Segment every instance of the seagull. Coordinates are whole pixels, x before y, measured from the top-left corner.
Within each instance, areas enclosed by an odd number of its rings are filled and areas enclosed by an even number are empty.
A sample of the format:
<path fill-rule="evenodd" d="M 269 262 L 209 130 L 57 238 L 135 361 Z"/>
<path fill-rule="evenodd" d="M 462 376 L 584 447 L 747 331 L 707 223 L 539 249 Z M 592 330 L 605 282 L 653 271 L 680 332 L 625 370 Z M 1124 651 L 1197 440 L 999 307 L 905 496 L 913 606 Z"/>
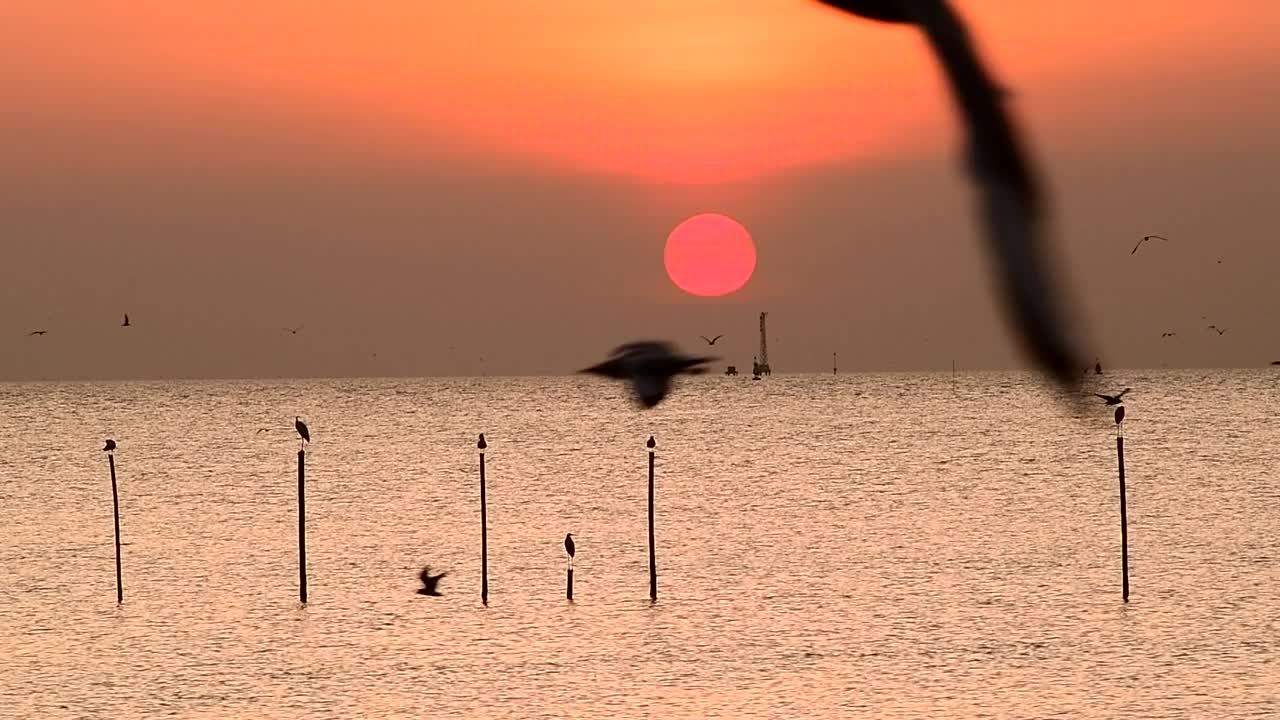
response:
<path fill-rule="evenodd" d="M 300 325 L 296 328 L 283 328 L 284 331 L 288 332 L 293 335 L 295 335 L 304 327 Z"/>
<path fill-rule="evenodd" d="M 707 368 L 700 366 L 718 359 L 713 357 L 696 357 L 680 355 L 670 343 L 659 341 L 639 341 L 623 344 L 613 350 L 608 360 L 579 371 L 612 378 L 631 381 L 637 402 L 645 408 L 652 408 L 663 400 L 670 388 L 672 378 L 680 373 L 699 374 L 706 372 Z"/>
<path fill-rule="evenodd" d="M 965 24 L 946 0 L 819 0 L 825 4 L 862 17 L 889 23 L 912 23 L 923 32 L 943 69 L 969 135 L 966 159 L 980 191 L 980 214 L 986 226 L 988 249 L 996 260 L 996 270 L 1007 310 L 1023 341 L 1024 349 L 1065 388 L 1075 383 L 1075 369 L 1082 365 L 1064 305 L 1057 290 L 1046 245 L 1046 210 L 1040 181 L 1013 123 L 1001 103 L 1007 93 L 991 78 L 970 39 Z"/>
<path fill-rule="evenodd" d="M 105 439 L 105 445 L 103 449 L 104 452 L 113 452 L 116 448 L 116 444 L 114 440 L 110 439 Z"/>
<path fill-rule="evenodd" d="M 705 341 L 709 346 L 713 346 L 724 334 L 721 334 L 709 339 L 705 336 L 700 335 L 699 337 Z"/>
<path fill-rule="evenodd" d="M 437 591 L 436 587 L 439 582 L 448 572 L 443 572 L 437 575 L 431 575 L 429 566 L 424 566 L 419 577 L 424 586 L 417 590 L 417 594 L 431 596 L 443 596 Z"/>
<path fill-rule="evenodd" d="M 1162 338 L 1172 337 L 1176 336 L 1176 332 L 1163 332 L 1161 335 Z"/>
<path fill-rule="evenodd" d="M 44 335 L 49 331 L 45 330 L 33 330 L 28 333 L 28 336 L 42 336 Z"/>
<path fill-rule="evenodd" d="M 1122 399 L 1125 394 L 1130 391 L 1130 388 L 1126 388 L 1114 396 L 1097 393 L 1094 393 L 1097 397 L 1102 398 L 1107 406 L 1114 405 L 1118 405 L 1122 403 Z"/>
<path fill-rule="evenodd" d="M 1138 241 L 1131 252 L 1131 255 L 1135 254 L 1141 246 L 1144 243 L 1150 240 L 1156 239 L 1167 242 L 1169 240 L 1163 236 L 1155 235 L 1147 235 Z"/>
<path fill-rule="evenodd" d="M 1215 325 L 1211 324 L 1206 328 L 1216 331 L 1219 336 L 1220 336 L 1226 333 L 1228 329 L 1223 328 L 1219 328 Z"/>
<path fill-rule="evenodd" d="M 310 442 L 309 430 L 305 423 L 301 421 L 299 417 L 295 415 L 295 427 L 303 442 L 308 443 Z"/>
<path fill-rule="evenodd" d="M 570 532 L 565 535 L 564 545 L 569 558 L 569 564 L 571 568 L 576 550 L 574 541 Z"/>
<path fill-rule="evenodd" d="M 121 327 L 128 327 L 131 325 L 129 315 L 125 312 L 123 321 Z"/>

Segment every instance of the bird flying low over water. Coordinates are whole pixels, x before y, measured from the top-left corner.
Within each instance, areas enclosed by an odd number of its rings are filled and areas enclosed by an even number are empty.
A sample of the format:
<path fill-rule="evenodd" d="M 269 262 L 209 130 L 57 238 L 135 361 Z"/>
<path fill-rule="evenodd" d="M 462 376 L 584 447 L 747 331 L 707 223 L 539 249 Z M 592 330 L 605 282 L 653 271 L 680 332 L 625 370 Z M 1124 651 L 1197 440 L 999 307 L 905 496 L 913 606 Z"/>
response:
<path fill-rule="evenodd" d="M 721 334 L 709 339 L 705 336 L 700 335 L 699 337 L 705 341 L 709 346 L 713 346 L 724 334 Z"/>
<path fill-rule="evenodd" d="M 1131 255 L 1135 254 L 1142 245 L 1142 244 L 1151 240 L 1156 240 L 1156 239 L 1167 242 L 1167 238 L 1157 235 L 1146 235 L 1137 242 L 1131 252 Z"/>
<path fill-rule="evenodd" d="M 921 29 L 944 71 L 968 133 L 967 161 L 980 191 L 980 207 L 990 253 L 994 256 L 1006 308 L 1027 352 L 1066 389 L 1074 385 L 1076 369 L 1083 365 L 1070 329 L 1065 306 L 1053 282 L 1052 267 L 1046 245 L 1046 213 L 1041 183 L 1010 117 L 1003 107 L 1006 94 L 988 73 L 968 35 L 967 27 L 946 0 L 819 0 L 825 4 L 864 18 L 892 23 L 911 23 Z"/>
<path fill-rule="evenodd" d="M 579 371 L 631 382 L 636 401 L 645 408 L 652 408 L 661 402 L 669 391 L 673 377 L 681 373 L 702 374 L 708 369 L 702 366 L 718 358 L 685 356 L 678 353 L 670 343 L 658 341 L 639 341 L 624 344 L 614 349 L 610 359 Z"/>
<path fill-rule="evenodd" d="M 1130 388 L 1126 388 L 1114 396 L 1097 393 L 1094 393 L 1097 397 L 1102 398 L 1107 406 L 1121 404 L 1123 396 L 1130 391 Z"/>
<path fill-rule="evenodd" d="M 447 575 L 447 572 L 443 572 L 437 575 L 431 575 L 429 566 L 424 566 L 419 577 L 424 586 L 417 590 L 417 594 L 431 596 L 443 596 L 437 589 L 437 585 L 442 578 Z"/>

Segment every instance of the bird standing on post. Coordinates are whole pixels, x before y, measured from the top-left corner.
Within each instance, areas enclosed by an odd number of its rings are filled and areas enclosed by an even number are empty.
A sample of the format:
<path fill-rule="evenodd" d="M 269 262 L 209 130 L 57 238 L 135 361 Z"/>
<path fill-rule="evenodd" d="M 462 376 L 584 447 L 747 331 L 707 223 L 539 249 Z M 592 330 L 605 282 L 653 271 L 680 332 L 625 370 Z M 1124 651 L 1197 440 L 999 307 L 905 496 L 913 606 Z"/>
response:
<path fill-rule="evenodd" d="M 1118 435 L 1122 433 L 1122 425 L 1125 415 L 1125 409 L 1123 405 L 1119 405 L 1115 410 L 1114 417 L 1117 428 L 1117 433 Z"/>
<path fill-rule="evenodd" d="M 569 565 L 571 569 L 576 550 L 574 541 L 572 537 L 571 533 L 567 533 L 564 541 L 564 545 L 569 558 Z"/>
<path fill-rule="evenodd" d="M 299 417 L 295 415 L 295 427 L 303 442 L 304 443 L 309 443 L 310 441 L 309 431 L 307 425 L 301 421 Z"/>
<path fill-rule="evenodd" d="M 104 452 L 112 452 L 117 448 L 115 441 L 111 439 L 105 439 L 105 445 L 103 449 Z"/>

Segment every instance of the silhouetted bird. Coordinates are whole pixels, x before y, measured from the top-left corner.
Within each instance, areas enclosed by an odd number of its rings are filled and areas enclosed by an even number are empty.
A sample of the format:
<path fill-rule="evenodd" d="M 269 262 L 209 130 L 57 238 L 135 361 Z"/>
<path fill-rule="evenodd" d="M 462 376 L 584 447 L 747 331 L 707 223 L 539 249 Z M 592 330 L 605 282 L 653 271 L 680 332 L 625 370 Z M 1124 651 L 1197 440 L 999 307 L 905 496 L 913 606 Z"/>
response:
<path fill-rule="evenodd" d="M 129 315 L 125 312 L 123 321 L 121 327 L 128 327 L 131 325 Z"/>
<path fill-rule="evenodd" d="M 1106 405 L 1117 405 L 1123 403 L 1122 399 L 1125 394 L 1130 391 L 1130 388 L 1126 388 L 1114 396 L 1097 393 L 1093 393 L 1104 400 Z"/>
<path fill-rule="evenodd" d="M 295 415 L 295 427 L 303 442 L 309 443 L 310 441 L 309 431 L 307 425 L 301 421 L 299 417 Z"/>
<path fill-rule="evenodd" d="M 567 553 L 569 557 L 569 562 L 571 567 L 576 552 L 574 540 L 573 541 L 571 533 L 567 533 L 565 537 L 564 544 Z"/>
<path fill-rule="evenodd" d="M 709 339 L 705 336 L 698 336 L 702 339 L 710 346 L 712 346 L 724 335 L 721 334 Z"/>
<path fill-rule="evenodd" d="M 1207 328 L 1208 329 L 1216 331 L 1219 336 L 1223 335 L 1229 329 L 1223 328 L 1219 328 L 1215 325 L 1210 324 Z"/>
<path fill-rule="evenodd" d="M 47 333 L 47 330 L 34 330 L 30 332 L 29 331 L 28 336 L 41 336 Z"/>
<path fill-rule="evenodd" d="M 304 327 L 300 325 L 296 328 L 283 328 L 283 330 L 291 334 L 295 335 Z"/>
<path fill-rule="evenodd" d="M 655 341 L 641 341 L 624 344 L 614 349 L 609 360 L 579 371 L 617 379 L 630 381 L 637 402 L 646 408 L 652 408 L 661 402 L 669 391 L 673 376 L 681 374 L 703 374 L 708 369 L 700 366 L 718 359 L 713 357 L 696 357 L 680 355 L 670 343 Z"/>
<path fill-rule="evenodd" d="M 1144 242 L 1155 239 L 1168 242 L 1167 238 L 1157 235 L 1146 235 L 1136 243 L 1131 253 L 1131 255 L 1135 254 Z"/>
<path fill-rule="evenodd" d="M 442 578 L 448 573 L 446 571 L 434 576 L 429 573 L 430 567 L 425 565 L 420 574 L 420 579 L 424 586 L 417 590 L 417 594 L 432 596 L 443 596 L 437 589 L 437 585 Z"/>
<path fill-rule="evenodd" d="M 1163 332 L 1161 336 L 1163 338 L 1171 337 L 1176 336 L 1176 332 Z"/>
<path fill-rule="evenodd" d="M 116 444 L 114 440 L 110 439 L 105 439 L 105 445 L 103 449 L 104 452 L 113 452 L 116 448 Z"/>
<path fill-rule="evenodd" d="M 1125 409 L 1123 405 L 1120 405 L 1116 408 L 1114 416 L 1116 425 L 1120 425 L 1124 418 L 1125 414 Z"/>
<path fill-rule="evenodd" d="M 1040 180 L 1002 103 L 1005 93 L 990 76 L 971 42 L 964 23 L 946 0 L 819 0 L 826 4 L 869 19 L 895 23 L 911 23 L 921 28 L 946 75 L 968 132 L 967 161 L 981 192 L 980 208 L 987 232 L 988 250 L 997 258 L 996 268 L 1006 307 L 1026 349 L 1041 367 L 1047 369 L 1064 389 L 1074 384 L 1076 369 L 1082 366 L 1064 308 L 1053 281 L 1052 265 L 1046 251 L 1046 213 Z"/>
<path fill-rule="evenodd" d="M 1103 374 L 1102 365 L 1101 367 L 1100 361 L 1096 360 L 1094 366 L 1094 372 L 1097 376 Z"/>

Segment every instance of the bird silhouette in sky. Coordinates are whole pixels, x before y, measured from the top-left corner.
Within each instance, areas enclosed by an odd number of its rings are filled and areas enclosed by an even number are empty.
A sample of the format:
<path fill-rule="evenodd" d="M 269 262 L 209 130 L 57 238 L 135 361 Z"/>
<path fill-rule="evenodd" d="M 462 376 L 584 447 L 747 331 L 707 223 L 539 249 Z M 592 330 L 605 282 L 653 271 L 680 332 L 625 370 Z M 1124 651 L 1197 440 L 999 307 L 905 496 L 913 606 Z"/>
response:
<path fill-rule="evenodd" d="M 1207 329 L 1216 331 L 1219 336 L 1224 334 L 1229 330 L 1225 328 L 1220 328 L 1214 324 L 1210 324 Z"/>
<path fill-rule="evenodd" d="M 437 589 L 437 586 L 440 580 L 447 575 L 447 572 L 443 572 L 437 575 L 431 575 L 429 566 L 424 566 L 419 577 L 424 586 L 417 590 L 417 594 L 431 596 L 443 596 Z"/>
<path fill-rule="evenodd" d="M 701 335 L 699 337 L 705 341 L 709 346 L 713 346 L 724 334 L 721 334 L 709 339 L 705 336 Z"/>
<path fill-rule="evenodd" d="M 686 356 L 679 354 L 670 343 L 658 341 L 638 341 L 624 344 L 614 349 L 609 359 L 579 371 L 630 382 L 637 402 L 644 408 L 652 408 L 661 402 L 669 391 L 674 376 L 681 374 L 702 374 L 707 370 L 703 365 L 718 358 Z"/>
<path fill-rule="evenodd" d="M 1118 405 L 1122 403 L 1123 396 L 1130 391 L 1130 388 L 1126 388 L 1119 393 L 1113 396 L 1099 393 L 1093 393 L 1098 397 L 1104 400 L 1106 405 Z"/>
<path fill-rule="evenodd" d="M 891 23 L 908 23 L 920 28 L 945 73 L 968 134 L 967 158 L 969 169 L 980 190 L 980 212 L 986 227 L 988 249 L 996 260 L 996 270 L 1006 309 L 1026 350 L 1040 367 L 1048 371 L 1065 391 L 1076 383 L 1076 370 L 1083 364 L 1070 328 L 1065 305 L 1053 281 L 1053 268 L 1046 244 L 1046 210 L 1041 183 L 1010 117 L 1002 105 L 1006 92 L 991 78 L 971 41 L 963 21 L 946 0 L 818 0 L 824 4 L 864 18 Z"/>
<path fill-rule="evenodd" d="M 127 327 L 131 326 L 129 315 L 126 312 L 124 315 L 123 321 L 121 325 L 123 327 Z"/>
<path fill-rule="evenodd" d="M 300 325 L 296 328 L 283 328 L 284 331 L 288 332 L 293 335 L 295 335 L 304 327 Z"/>
<path fill-rule="evenodd" d="M 1131 252 L 1131 255 L 1135 254 L 1143 244 L 1151 240 L 1156 239 L 1167 242 L 1168 240 L 1162 236 L 1156 235 L 1146 235 L 1137 242 Z"/>
<path fill-rule="evenodd" d="M 28 336 L 43 336 L 49 331 L 41 329 L 43 330 L 33 330 L 28 333 Z"/>
<path fill-rule="evenodd" d="M 1162 339 L 1163 338 L 1173 337 L 1176 336 L 1176 332 L 1163 332 L 1161 335 Z"/>

